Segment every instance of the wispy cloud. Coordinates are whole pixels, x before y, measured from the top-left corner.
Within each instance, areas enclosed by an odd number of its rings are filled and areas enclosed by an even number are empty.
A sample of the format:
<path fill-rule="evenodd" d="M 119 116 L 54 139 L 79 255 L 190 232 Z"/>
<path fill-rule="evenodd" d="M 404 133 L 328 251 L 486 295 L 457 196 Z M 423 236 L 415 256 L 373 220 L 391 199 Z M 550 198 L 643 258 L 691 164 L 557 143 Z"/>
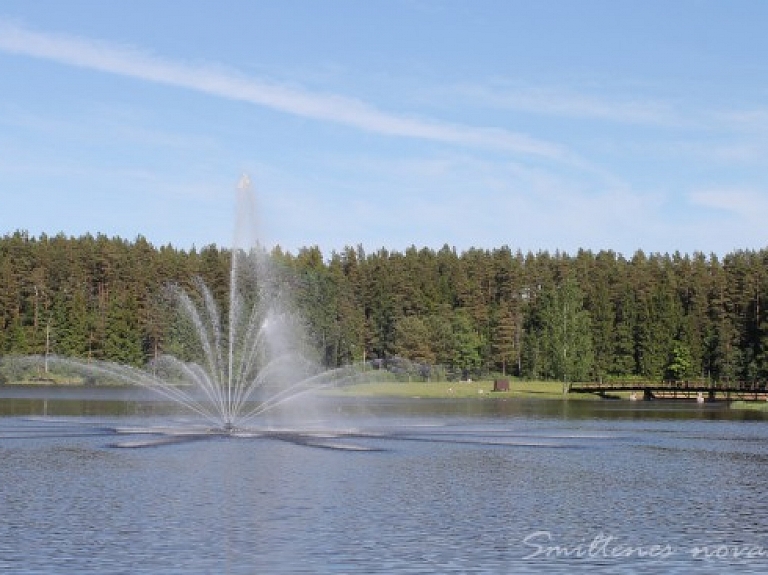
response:
<path fill-rule="evenodd" d="M 637 96 L 611 98 L 604 96 L 599 97 L 561 86 L 556 87 L 529 87 L 496 83 L 492 85 L 464 85 L 459 87 L 458 91 L 486 105 L 498 108 L 536 114 L 577 119 L 609 121 L 622 124 L 668 126 L 680 126 L 689 122 L 667 102 Z"/>
<path fill-rule="evenodd" d="M 768 109 L 764 108 L 752 108 L 754 109 L 725 112 L 718 115 L 719 119 L 725 122 L 735 129 L 750 130 L 758 131 L 763 133 L 768 125 Z"/>
<path fill-rule="evenodd" d="M 185 88 L 233 100 L 244 101 L 299 116 L 337 123 L 366 131 L 385 135 L 429 140 L 458 145 L 486 148 L 574 163 L 580 161 L 559 145 L 501 128 L 470 126 L 405 116 L 386 112 L 358 99 L 332 94 L 315 93 L 249 77 L 237 72 L 208 65 L 195 65 L 168 60 L 137 49 L 78 37 L 32 31 L 14 22 L 0 21 L 0 51 L 53 61 L 68 65 L 102 71 L 152 82 Z"/>
<path fill-rule="evenodd" d="M 703 207 L 717 210 L 737 216 L 742 221 L 757 221 L 764 222 L 768 212 L 768 198 L 765 194 L 753 189 L 725 188 L 721 189 L 710 189 L 695 191 L 688 195 L 690 200 L 693 204 Z"/>

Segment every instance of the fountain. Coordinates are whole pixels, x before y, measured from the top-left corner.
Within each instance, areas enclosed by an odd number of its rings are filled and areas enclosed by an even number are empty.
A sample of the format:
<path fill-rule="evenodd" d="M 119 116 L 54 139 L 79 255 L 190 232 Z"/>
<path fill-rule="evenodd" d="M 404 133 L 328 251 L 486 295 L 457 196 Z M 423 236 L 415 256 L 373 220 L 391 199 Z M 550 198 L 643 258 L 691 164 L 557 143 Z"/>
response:
<path fill-rule="evenodd" d="M 350 451 L 380 451 L 393 440 L 474 445 L 537 448 L 571 447 L 572 436 L 534 434 L 507 429 L 495 429 L 490 438 L 486 429 L 444 427 L 439 420 L 409 422 L 396 419 L 394 425 L 382 425 L 364 404 L 365 415 L 363 421 L 352 418 L 339 425 L 335 403 L 333 413 L 313 410 L 312 393 L 331 387 L 339 387 L 382 376 L 381 367 L 403 368 L 404 360 L 396 358 L 371 362 L 379 368 L 371 371 L 355 365 L 328 370 L 312 360 L 299 316 L 292 312 L 291 299 L 268 254 L 256 239 L 253 196 L 249 179 L 244 175 L 237 187 L 235 235 L 232 246 L 226 317 L 221 311 L 210 288 L 199 278 L 193 282 L 193 291 L 171 284 L 166 293 L 179 311 L 174 329 L 178 353 L 161 355 L 142 369 L 111 362 L 59 357 L 29 357 L 16 359 L 39 367 L 56 365 L 105 382 L 117 382 L 149 389 L 196 416 L 194 422 L 164 419 L 160 425 L 147 425 L 145 419 L 120 422 L 117 428 L 100 421 L 43 418 L 46 426 L 25 425 L 24 431 L 5 436 L 15 438 L 70 437 L 117 435 L 124 437 L 111 447 L 147 447 L 210 438 L 258 438 L 273 439 L 310 447 Z M 279 407 L 296 407 L 281 414 Z"/>
<path fill-rule="evenodd" d="M 279 406 L 311 392 L 356 381 L 362 373 L 353 366 L 325 371 L 309 359 L 299 319 L 290 310 L 290 298 L 274 273 L 271 259 L 255 237 L 253 198 L 249 177 L 243 175 L 237 187 L 237 215 L 231 256 L 228 316 L 225 323 L 210 289 L 199 279 L 195 280 L 196 292 L 189 293 L 178 285 L 168 286 L 168 293 L 179 309 L 179 330 L 185 338 L 186 354 L 196 356 L 196 361 L 186 361 L 173 355 L 161 355 L 144 369 L 108 362 L 89 362 L 68 358 L 48 358 L 48 363 L 60 363 L 95 377 L 143 387 L 154 391 L 200 417 L 206 422 L 204 431 L 196 429 L 194 434 L 221 435 L 262 435 L 266 433 L 262 416 Z M 269 434 L 284 433 L 295 439 L 297 431 L 281 432 L 270 429 Z"/>

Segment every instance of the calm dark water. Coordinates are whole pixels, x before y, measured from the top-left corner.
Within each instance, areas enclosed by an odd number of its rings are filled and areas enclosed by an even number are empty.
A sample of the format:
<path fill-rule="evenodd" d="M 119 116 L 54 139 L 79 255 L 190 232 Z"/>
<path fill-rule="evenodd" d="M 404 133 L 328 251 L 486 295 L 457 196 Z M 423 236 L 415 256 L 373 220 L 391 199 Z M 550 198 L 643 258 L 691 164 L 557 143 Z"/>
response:
<path fill-rule="evenodd" d="M 0 391 L 0 534 L 0 572 L 25 574 L 400 573 L 768 573 L 768 421 L 762 416 L 718 407 L 659 403 L 526 401 L 326 400 L 319 411 L 335 429 L 372 432 L 344 442 L 376 451 L 348 451 L 316 448 L 274 439 L 214 438 L 141 449 L 114 449 L 111 426 L 143 426 L 177 420 L 166 406 L 141 402 L 128 392 L 84 390 L 46 399 L 47 392 Z"/>

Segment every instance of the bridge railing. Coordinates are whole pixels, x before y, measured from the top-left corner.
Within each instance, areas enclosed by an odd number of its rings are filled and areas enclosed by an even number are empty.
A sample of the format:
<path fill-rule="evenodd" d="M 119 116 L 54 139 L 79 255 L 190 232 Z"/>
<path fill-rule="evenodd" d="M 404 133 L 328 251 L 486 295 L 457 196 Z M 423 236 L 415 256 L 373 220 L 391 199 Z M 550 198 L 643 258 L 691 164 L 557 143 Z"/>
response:
<path fill-rule="evenodd" d="M 687 380 L 641 380 L 639 381 L 611 381 L 572 383 L 568 388 L 573 391 L 599 391 L 622 390 L 642 390 L 646 389 L 657 390 L 699 390 L 722 391 L 753 392 L 763 392 L 768 391 L 768 381 L 737 381 L 733 380 L 727 381 Z"/>

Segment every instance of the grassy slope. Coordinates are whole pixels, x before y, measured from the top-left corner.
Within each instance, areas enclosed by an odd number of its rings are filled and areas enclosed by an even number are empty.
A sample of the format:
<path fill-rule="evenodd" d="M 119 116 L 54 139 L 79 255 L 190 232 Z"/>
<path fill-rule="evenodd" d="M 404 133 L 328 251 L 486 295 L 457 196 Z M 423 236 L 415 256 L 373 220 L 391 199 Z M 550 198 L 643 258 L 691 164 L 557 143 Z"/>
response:
<path fill-rule="evenodd" d="M 768 412 L 768 402 L 758 401 L 735 401 L 730 404 L 730 409 L 746 409 L 760 411 L 764 411 Z"/>
<path fill-rule="evenodd" d="M 334 390 L 332 393 L 349 396 L 362 397 L 411 397 L 434 398 L 479 398 L 530 397 L 560 399 L 564 398 L 562 382 L 520 381 L 510 380 L 510 392 L 493 392 L 493 381 L 453 382 L 382 382 L 362 383 Z M 593 399 L 593 395 L 569 395 L 568 399 Z"/>

